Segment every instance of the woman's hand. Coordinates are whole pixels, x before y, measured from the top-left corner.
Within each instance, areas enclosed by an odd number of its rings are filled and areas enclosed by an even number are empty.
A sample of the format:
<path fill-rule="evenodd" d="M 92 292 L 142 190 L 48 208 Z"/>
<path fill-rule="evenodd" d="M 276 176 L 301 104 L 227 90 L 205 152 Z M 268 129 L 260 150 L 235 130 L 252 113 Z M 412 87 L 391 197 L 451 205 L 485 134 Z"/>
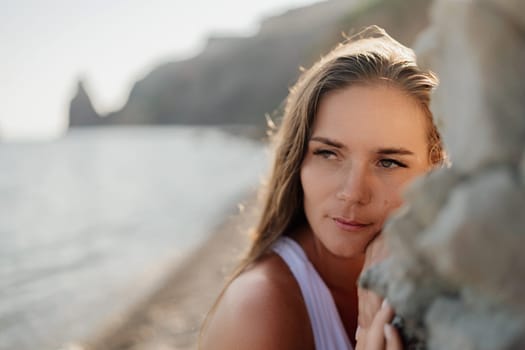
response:
<path fill-rule="evenodd" d="M 374 292 L 366 289 L 358 288 L 358 308 L 359 312 L 358 319 L 358 330 L 356 333 L 356 350 L 402 350 L 402 344 L 398 332 L 389 323 L 394 315 L 393 309 Z M 389 255 L 382 234 L 379 234 L 367 247 L 363 271 L 375 264 L 383 260 Z"/>
<path fill-rule="evenodd" d="M 392 319 L 394 315 L 394 310 L 385 300 L 380 309 L 375 316 L 371 324 L 370 328 L 361 330 L 356 333 L 356 350 L 402 350 L 403 348 L 400 336 L 396 329 L 391 325 L 389 323 Z"/>
<path fill-rule="evenodd" d="M 362 331 L 370 328 L 374 317 L 381 307 L 382 299 L 377 294 L 372 291 L 360 288 L 358 288 L 358 325 Z M 388 254 L 384 240 L 383 235 L 379 234 L 376 238 L 368 244 L 365 255 L 365 260 L 363 270 L 367 269 L 373 265 L 385 259 Z"/>

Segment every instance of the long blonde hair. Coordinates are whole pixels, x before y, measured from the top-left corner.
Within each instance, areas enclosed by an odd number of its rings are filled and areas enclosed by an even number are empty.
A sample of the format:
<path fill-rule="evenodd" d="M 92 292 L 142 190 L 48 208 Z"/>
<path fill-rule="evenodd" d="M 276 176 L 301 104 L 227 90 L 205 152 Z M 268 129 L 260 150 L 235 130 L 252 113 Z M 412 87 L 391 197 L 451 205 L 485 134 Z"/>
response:
<path fill-rule="evenodd" d="M 437 78 L 432 72 L 423 70 L 417 66 L 414 52 L 393 39 L 382 29 L 376 26 L 370 26 L 344 41 L 302 74 L 295 86 L 291 89 L 286 101 L 282 122 L 274 138 L 275 150 L 273 165 L 265 191 L 261 216 L 254 232 L 253 242 L 246 256 L 231 277 L 230 282 L 252 264 L 269 251 L 271 246 L 279 237 L 288 233 L 306 222 L 303 206 L 303 195 L 300 179 L 300 169 L 311 133 L 314 120 L 320 100 L 328 92 L 341 89 L 358 84 L 386 83 L 399 88 L 418 102 L 428 119 L 428 155 L 430 164 L 439 166 L 445 159 L 441 139 L 429 108 L 431 91 L 439 84 Z"/>

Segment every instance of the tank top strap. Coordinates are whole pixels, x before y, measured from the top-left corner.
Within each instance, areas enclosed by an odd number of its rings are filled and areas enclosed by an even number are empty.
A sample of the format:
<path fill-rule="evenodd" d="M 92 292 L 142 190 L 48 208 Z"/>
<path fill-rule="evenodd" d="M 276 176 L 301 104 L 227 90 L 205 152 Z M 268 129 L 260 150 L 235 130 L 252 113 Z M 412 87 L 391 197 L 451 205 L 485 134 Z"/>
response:
<path fill-rule="evenodd" d="M 306 305 L 314 335 L 315 345 L 316 350 L 353 350 L 352 346 L 349 340 L 339 315 L 332 296 L 328 288 L 311 263 L 300 245 L 294 240 L 283 235 L 272 247 L 272 250 L 282 258 L 289 268 L 300 287 Z"/>

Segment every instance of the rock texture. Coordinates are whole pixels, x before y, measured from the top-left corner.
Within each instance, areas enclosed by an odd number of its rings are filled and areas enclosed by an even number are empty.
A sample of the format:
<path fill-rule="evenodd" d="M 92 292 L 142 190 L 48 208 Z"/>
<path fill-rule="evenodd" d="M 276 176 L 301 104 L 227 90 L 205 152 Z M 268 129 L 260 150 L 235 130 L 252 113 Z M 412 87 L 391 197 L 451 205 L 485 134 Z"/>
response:
<path fill-rule="evenodd" d="M 489 350 L 525 349 L 525 190 L 525 53 L 525 3 L 517 0 L 474 0 L 468 1 L 436 0 L 432 9 L 432 23 L 418 41 L 419 57 L 440 76 L 441 84 L 436 93 L 432 107 L 453 165 L 434 172 L 414 184 L 407 194 L 407 207 L 387 224 L 385 232 L 392 254 L 388 260 L 364 273 L 360 282 L 385 295 L 401 317 L 396 321 L 402 325 L 407 349 Z"/>

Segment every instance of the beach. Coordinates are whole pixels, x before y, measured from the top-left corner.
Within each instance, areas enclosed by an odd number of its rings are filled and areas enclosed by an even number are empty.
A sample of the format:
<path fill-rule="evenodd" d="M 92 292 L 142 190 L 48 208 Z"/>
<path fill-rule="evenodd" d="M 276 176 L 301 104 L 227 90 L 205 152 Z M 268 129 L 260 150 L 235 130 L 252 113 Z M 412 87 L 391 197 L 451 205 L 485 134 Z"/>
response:
<path fill-rule="evenodd" d="M 257 216 L 256 195 L 252 194 L 236 208 L 232 208 L 231 214 L 217 227 L 207 240 L 189 255 L 184 261 L 174 268 L 173 272 L 161 287 L 119 320 L 115 320 L 114 324 L 97 336 L 81 345 L 73 345 L 70 349 L 109 350 L 183 350 L 196 349 L 199 329 L 206 314 L 214 302 L 225 282 L 247 249 L 249 241 L 249 229 L 255 225 Z"/>

